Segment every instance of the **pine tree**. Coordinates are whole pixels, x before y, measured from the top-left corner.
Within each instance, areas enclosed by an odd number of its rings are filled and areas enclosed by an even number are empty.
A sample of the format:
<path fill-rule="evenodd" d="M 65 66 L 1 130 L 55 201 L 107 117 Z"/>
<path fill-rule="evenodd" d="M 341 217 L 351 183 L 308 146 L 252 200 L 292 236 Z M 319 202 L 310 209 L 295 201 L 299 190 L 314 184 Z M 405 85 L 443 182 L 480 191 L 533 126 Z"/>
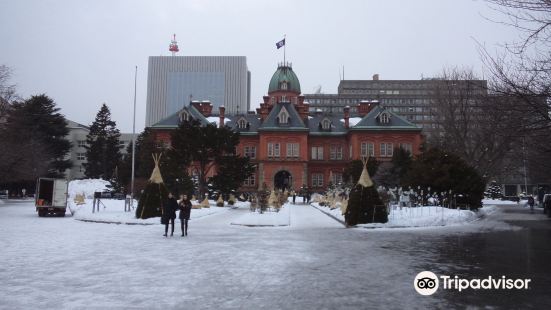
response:
<path fill-rule="evenodd" d="M 497 184 L 497 182 L 496 181 L 492 181 L 490 185 L 488 187 L 487 191 L 485 192 L 486 196 L 491 198 L 492 199 L 498 199 L 502 198 L 501 186 Z"/>
<path fill-rule="evenodd" d="M 451 153 L 445 152 L 436 148 L 430 148 L 422 153 L 412 162 L 411 167 L 403 179 L 403 187 L 409 186 L 413 188 L 421 187 L 423 189 L 431 188 L 431 192 L 439 193 L 452 191 L 455 194 L 461 194 L 472 210 L 477 209 L 482 205 L 481 201 L 484 195 L 485 182 L 475 169 L 459 157 Z"/>
<path fill-rule="evenodd" d="M 0 123 L 0 132 L 4 145 L 9 147 L 9 153 L 6 148 L 2 150 L 0 175 L 8 177 L 9 181 L 18 181 L 35 180 L 39 176 L 58 177 L 63 177 L 65 170 L 72 166 L 72 162 L 66 158 L 72 144 L 65 138 L 69 132 L 66 120 L 60 113 L 53 100 L 45 95 L 36 95 L 22 102 L 16 102 L 11 105 L 4 123 Z"/>
<path fill-rule="evenodd" d="M 121 157 L 119 140 L 120 136 L 120 132 L 116 127 L 116 123 L 111 120 L 111 114 L 109 109 L 106 104 L 103 104 L 96 116 L 95 120 L 90 127 L 90 131 L 87 137 L 87 150 L 86 155 L 88 163 L 84 163 L 85 171 L 85 175 L 90 178 L 102 178 L 107 180 L 112 178 L 116 167 L 120 163 Z"/>
<path fill-rule="evenodd" d="M 345 221 L 348 226 L 354 226 L 358 224 L 371 223 L 386 223 L 388 220 L 388 215 L 386 207 L 380 198 L 378 192 L 370 178 L 366 167 L 368 162 L 365 163 L 357 184 L 352 189 L 345 214 Z"/>

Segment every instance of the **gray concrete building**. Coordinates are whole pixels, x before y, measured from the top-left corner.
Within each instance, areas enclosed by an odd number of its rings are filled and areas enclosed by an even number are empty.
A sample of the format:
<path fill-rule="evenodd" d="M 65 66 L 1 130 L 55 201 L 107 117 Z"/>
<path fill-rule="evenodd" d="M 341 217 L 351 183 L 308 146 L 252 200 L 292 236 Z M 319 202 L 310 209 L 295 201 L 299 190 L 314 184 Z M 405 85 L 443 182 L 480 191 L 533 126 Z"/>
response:
<path fill-rule="evenodd" d="M 67 120 L 69 130 L 69 134 L 65 138 L 70 141 L 72 145 L 70 152 L 67 157 L 73 162 L 73 166 L 65 171 L 66 178 L 70 180 L 86 178 L 84 174 L 85 170 L 83 164 L 87 162 L 86 157 L 86 142 L 87 136 L 90 130 L 88 126 L 80 124 L 70 120 Z M 121 153 L 125 155 L 128 146 L 132 140 L 132 133 L 121 133 L 120 142 Z"/>
<path fill-rule="evenodd" d="M 148 64 L 148 78 L 146 112 L 146 126 L 150 126 L 178 111 L 192 100 L 209 100 L 215 109 L 221 106 L 225 106 L 227 113 L 233 113 L 244 112 L 250 110 L 250 74 L 248 70 L 245 56 L 150 56 Z"/>
<path fill-rule="evenodd" d="M 378 74 L 374 74 L 372 80 L 341 80 L 339 84 L 337 94 L 305 94 L 305 100 L 309 102 L 311 111 L 320 110 L 324 112 L 335 112 L 342 113 L 343 108 L 348 105 L 352 114 L 357 113 L 356 106 L 360 101 L 368 101 L 377 100 L 384 106 L 404 117 L 408 120 L 422 127 L 425 135 L 430 135 L 431 131 L 436 129 L 437 125 L 431 111 L 431 105 L 438 87 L 443 81 L 438 79 L 404 80 L 384 80 L 380 79 Z M 467 87 L 478 89 L 481 94 L 487 94 L 487 81 L 483 80 L 463 80 L 456 83 L 457 90 Z"/>

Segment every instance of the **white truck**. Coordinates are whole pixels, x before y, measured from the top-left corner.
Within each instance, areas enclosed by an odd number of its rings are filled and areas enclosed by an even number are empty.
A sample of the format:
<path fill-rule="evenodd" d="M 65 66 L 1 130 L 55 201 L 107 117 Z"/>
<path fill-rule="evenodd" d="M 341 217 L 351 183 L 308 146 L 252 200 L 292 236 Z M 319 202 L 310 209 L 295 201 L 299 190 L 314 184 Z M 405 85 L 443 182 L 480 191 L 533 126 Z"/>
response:
<path fill-rule="evenodd" d="M 46 216 L 48 214 L 53 214 L 61 217 L 65 216 L 67 204 L 68 188 L 68 181 L 64 179 L 44 178 L 39 178 L 36 185 L 35 200 L 36 211 L 40 217 Z"/>

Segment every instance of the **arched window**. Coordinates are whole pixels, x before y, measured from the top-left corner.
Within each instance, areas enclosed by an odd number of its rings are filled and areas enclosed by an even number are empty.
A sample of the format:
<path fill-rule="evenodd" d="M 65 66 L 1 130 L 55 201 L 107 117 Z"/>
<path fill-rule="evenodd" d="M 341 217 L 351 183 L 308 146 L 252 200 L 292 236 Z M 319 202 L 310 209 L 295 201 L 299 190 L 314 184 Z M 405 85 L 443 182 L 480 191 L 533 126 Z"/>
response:
<path fill-rule="evenodd" d="M 189 113 L 185 110 L 181 112 L 180 117 L 180 121 L 182 122 L 186 121 L 190 121 L 191 119 L 191 117 Z"/>
<path fill-rule="evenodd" d="M 390 117 L 388 113 L 382 113 L 380 116 L 380 122 L 384 124 L 385 124 L 389 123 L 390 119 Z"/>
<path fill-rule="evenodd" d="M 243 129 L 247 128 L 247 121 L 243 118 L 241 118 L 238 122 L 238 128 Z"/>
<path fill-rule="evenodd" d="M 289 114 L 284 107 L 283 107 L 278 115 L 280 125 L 281 124 L 288 124 Z"/>
<path fill-rule="evenodd" d="M 288 86 L 287 82 L 283 81 L 281 84 L 281 89 L 283 90 L 287 90 Z"/>
<path fill-rule="evenodd" d="M 331 127 L 331 121 L 328 119 L 324 119 L 322 122 L 322 128 L 326 130 L 330 129 Z"/>

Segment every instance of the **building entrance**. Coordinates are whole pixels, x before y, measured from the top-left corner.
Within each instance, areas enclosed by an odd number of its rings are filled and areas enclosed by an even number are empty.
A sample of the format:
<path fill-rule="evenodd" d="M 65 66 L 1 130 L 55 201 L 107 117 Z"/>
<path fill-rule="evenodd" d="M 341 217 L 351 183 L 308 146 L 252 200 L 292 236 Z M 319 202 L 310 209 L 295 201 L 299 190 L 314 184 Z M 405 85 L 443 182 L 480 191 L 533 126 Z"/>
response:
<path fill-rule="evenodd" d="M 288 171 L 282 170 L 275 174 L 274 179 L 274 187 L 281 190 L 290 189 L 290 188 L 292 184 L 292 177 L 290 173 Z"/>

